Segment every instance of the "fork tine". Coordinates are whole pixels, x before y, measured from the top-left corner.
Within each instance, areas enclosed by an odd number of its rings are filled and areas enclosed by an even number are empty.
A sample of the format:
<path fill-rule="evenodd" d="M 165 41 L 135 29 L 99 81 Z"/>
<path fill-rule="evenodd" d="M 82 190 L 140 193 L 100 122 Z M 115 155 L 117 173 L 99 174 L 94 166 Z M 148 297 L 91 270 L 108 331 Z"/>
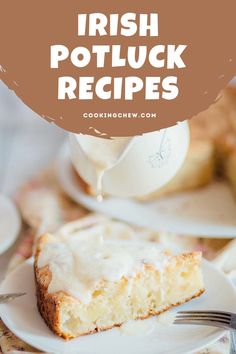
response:
<path fill-rule="evenodd" d="M 229 327 L 229 323 L 227 322 L 218 321 L 212 320 L 214 321 L 202 320 L 184 320 L 180 319 L 182 320 L 176 320 L 175 319 L 174 324 L 185 325 L 201 325 L 214 327 L 227 328 Z"/>
<path fill-rule="evenodd" d="M 5 294 L 0 294 L 0 297 L 7 298 L 12 297 L 10 298 L 15 298 L 20 297 L 26 295 L 26 293 L 9 293 Z"/>
<path fill-rule="evenodd" d="M 228 318 L 232 316 L 233 314 L 231 312 L 217 311 L 180 311 L 175 315 L 199 315 L 197 314 L 204 315 L 210 315 L 223 316 Z"/>
<path fill-rule="evenodd" d="M 26 295 L 26 293 L 10 293 L 8 294 L 0 294 L 0 304 L 9 302 L 19 297 Z"/>
<path fill-rule="evenodd" d="M 195 314 L 191 315 L 187 314 L 182 314 L 178 315 L 178 313 L 175 318 L 178 319 L 188 319 L 186 318 L 193 319 L 215 319 L 224 320 L 230 322 L 231 320 L 231 316 L 217 315 L 199 314 Z"/>
<path fill-rule="evenodd" d="M 218 322 L 230 325 L 230 320 L 224 319 L 225 318 L 209 317 L 178 317 L 174 320 L 177 321 L 193 321 L 206 322 L 204 321 L 213 322 Z"/>

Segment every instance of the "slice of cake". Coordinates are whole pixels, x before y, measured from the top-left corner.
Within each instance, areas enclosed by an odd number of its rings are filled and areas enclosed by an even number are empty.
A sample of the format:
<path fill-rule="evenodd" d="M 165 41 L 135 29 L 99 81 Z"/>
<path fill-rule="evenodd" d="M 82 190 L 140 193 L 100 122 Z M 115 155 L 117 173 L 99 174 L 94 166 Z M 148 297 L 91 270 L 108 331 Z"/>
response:
<path fill-rule="evenodd" d="M 139 239 L 134 230 L 125 224 L 102 218 L 88 217 L 66 225 L 56 235 L 46 234 L 39 239 L 36 249 L 35 260 L 35 273 L 38 308 L 43 318 L 52 331 L 63 338 L 68 339 L 98 331 L 102 331 L 120 325 L 128 320 L 142 319 L 155 315 L 199 296 L 204 292 L 204 288 L 201 270 L 201 254 L 197 252 L 174 256 L 168 251 L 162 250 L 158 244 Z"/>

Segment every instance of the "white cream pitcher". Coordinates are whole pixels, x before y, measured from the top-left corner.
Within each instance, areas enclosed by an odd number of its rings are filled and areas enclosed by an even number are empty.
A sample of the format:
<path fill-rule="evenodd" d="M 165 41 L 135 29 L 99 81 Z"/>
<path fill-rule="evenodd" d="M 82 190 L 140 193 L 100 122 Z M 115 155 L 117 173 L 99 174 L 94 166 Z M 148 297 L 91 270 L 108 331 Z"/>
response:
<path fill-rule="evenodd" d="M 71 156 L 74 167 L 85 182 L 89 184 L 96 191 L 98 199 L 102 199 L 102 194 L 124 197 L 140 196 L 147 194 L 164 186 L 167 182 L 171 180 L 180 168 L 187 154 L 189 143 L 189 128 L 186 121 L 166 129 L 144 134 L 140 136 L 107 139 L 79 134 L 70 134 L 69 138 L 70 142 Z"/>

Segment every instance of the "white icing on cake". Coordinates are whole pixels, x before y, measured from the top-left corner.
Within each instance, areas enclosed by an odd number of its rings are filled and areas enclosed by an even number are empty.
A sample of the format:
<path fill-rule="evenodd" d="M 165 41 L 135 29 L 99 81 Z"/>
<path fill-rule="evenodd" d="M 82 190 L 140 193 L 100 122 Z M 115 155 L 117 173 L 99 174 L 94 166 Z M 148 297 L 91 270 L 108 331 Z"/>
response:
<path fill-rule="evenodd" d="M 40 253 L 38 261 L 38 268 L 48 266 L 52 274 L 52 278 L 48 290 L 49 293 L 54 293 L 60 291 L 64 291 L 69 294 L 86 302 L 90 300 L 92 294 L 103 280 L 115 282 L 124 277 L 130 278 L 143 271 L 146 265 L 151 265 L 161 271 L 168 262 L 169 257 L 165 253 L 158 244 L 138 239 L 138 237 L 132 228 L 122 223 L 113 221 L 108 221 L 106 218 L 90 219 L 89 225 L 78 223 L 70 223 L 59 231 L 55 236 L 51 236 L 51 242 L 46 243 Z"/>

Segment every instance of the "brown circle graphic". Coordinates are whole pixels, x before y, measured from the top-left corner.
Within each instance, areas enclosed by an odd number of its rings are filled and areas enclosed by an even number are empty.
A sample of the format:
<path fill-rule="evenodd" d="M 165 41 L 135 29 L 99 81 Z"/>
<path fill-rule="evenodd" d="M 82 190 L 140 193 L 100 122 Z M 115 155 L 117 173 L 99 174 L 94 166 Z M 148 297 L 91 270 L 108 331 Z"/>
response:
<path fill-rule="evenodd" d="M 208 0 L 204 1 L 172 0 L 123 1 L 61 0 L 40 1 L 24 0 L 2 0 L 0 15 L 0 78 L 33 110 L 45 119 L 69 131 L 90 134 L 102 133 L 106 136 L 130 136 L 156 130 L 173 125 L 177 122 L 187 119 L 206 109 L 216 98 L 236 72 L 235 26 L 236 0 Z M 52 48 L 57 48 L 57 57 L 58 68 L 52 68 Z M 128 60 L 133 54 L 133 61 L 144 60 L 144 64 L 136 69 Z M 96 56 L 96 49 L 103 47 L 104 55 Z M 59 97 L 59 77 L 64 86 Z M 147 27 L 143 26 L 146 19 L 140 15 L 147 15 Z M 175 99 L 170 94 L 171 90 L 177 94 Z M 66 94 L 69 84 L 71 97 Z M 94 32 L 96 24 L 98 29 Z"/>

